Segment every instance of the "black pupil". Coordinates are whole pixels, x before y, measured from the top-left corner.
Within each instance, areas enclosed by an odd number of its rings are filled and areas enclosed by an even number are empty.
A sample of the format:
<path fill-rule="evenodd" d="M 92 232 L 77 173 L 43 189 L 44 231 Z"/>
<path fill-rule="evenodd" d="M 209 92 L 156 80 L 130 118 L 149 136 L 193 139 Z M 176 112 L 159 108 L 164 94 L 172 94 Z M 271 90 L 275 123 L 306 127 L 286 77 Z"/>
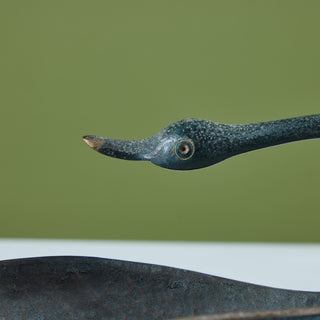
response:
<path fill-rule="evenodd" d="M 181 144 L 179 148 L 179 152 L 182 154 L 187 154 L 189 150 L 189 146 L 186 144 Z"/>

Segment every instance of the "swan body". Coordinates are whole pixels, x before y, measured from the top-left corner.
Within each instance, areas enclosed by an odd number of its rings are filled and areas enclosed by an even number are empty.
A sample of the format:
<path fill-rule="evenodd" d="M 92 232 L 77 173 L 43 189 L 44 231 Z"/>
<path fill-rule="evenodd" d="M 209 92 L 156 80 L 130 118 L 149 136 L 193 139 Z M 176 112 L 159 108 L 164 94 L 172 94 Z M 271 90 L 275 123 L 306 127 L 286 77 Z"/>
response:
<path fill-rule="evenodd" d="M 283 318 L 295 320 L 320 320 L 320 293 L 278 289 L 241 282 L 185 270 L 149 264 L 89 257 L 56 256 L 0 261 L 0 319 L 11 320 L 32 320 L 41 319 L 60 320 L 65 319 L 118 320 L 122 319 L 133 320 L 162 320 L 186 317 L 192 317 L 188 320 L 209 320 L 279 319 Z"/>

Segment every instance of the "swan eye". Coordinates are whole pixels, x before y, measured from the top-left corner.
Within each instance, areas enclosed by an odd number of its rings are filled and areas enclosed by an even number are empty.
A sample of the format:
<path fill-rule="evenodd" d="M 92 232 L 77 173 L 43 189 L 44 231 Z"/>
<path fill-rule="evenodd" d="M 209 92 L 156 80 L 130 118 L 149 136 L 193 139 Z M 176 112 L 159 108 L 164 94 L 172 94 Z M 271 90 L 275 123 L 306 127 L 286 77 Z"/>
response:
<path fill-rule="evenodd" d="M 191 140 L 182 139 L 177 141 L 174 147 L 174 152 L 177 157 L 181 160 L 186 160 L 192 157 L 194 153 L 194 146 Z"/>

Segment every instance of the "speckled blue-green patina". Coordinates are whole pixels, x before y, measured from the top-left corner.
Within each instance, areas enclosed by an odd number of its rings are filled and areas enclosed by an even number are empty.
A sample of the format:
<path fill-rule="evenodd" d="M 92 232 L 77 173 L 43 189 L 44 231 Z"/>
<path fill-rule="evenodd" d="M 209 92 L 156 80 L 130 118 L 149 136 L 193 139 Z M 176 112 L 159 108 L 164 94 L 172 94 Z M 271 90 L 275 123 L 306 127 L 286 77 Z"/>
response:
<path fill-rule="evenodd" d="M 57 320 L 68 319 L 83 320 L 87 319 L 96 320 L 157 320 L 202 315 L 214 315 L 227 312 L 240 312 L 308 307 L 316 308 L 320 306 L 320 293 L 285 290 L 277 289 L 235 281 L 199 273 L 156 265 L 98 258 L 82 257 L 41 257 L 4 261 L 0 261 L 0 319 L 11 320 L 36 320 L 40 319 Z M 319 316 L 320 310 L 318 314 L 311 317 L 301 317 L 298 319 L 315 320 Z"/>
<path fill-rule="evenodd" d="M 84 139 L 88 145 L 100 153 L 113 157 L 129 160 L 144 160 L 149 161 L 161 167 L 176 170 L 189 170 L 202 168 L 215 164 L 235 155 L 255 150 L 285 143 L 308 139 L 320 138 L 320 114 L 300 117 L 281 120 L 257 123 L 236 125 L 228 124 L 224 124 L 198 119 L 186 119 L 175 122 L 153 136 L 149 138 L 138 140 L 128 140 L 110 139 L 94 136 L 85 136 Z"/>

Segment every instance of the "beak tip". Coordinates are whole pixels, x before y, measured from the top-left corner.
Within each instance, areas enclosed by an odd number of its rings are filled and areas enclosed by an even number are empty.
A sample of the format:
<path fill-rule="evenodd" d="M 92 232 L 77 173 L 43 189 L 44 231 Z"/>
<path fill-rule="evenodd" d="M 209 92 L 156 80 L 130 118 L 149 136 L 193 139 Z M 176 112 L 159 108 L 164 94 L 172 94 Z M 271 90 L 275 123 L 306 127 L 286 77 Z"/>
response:
<path fill-rule="evenodd" d="M 90 147 L 96 150 L 99 150 L 101 147 L 104 141 L 104 139 L 100 137 L 88 135 L 87 136 L 83 136 L 83 141 Z"/>
<path fill-rule="evenodd" d="M 83 141 L 90 146 L 90 136 L 83 136 Z"/>

